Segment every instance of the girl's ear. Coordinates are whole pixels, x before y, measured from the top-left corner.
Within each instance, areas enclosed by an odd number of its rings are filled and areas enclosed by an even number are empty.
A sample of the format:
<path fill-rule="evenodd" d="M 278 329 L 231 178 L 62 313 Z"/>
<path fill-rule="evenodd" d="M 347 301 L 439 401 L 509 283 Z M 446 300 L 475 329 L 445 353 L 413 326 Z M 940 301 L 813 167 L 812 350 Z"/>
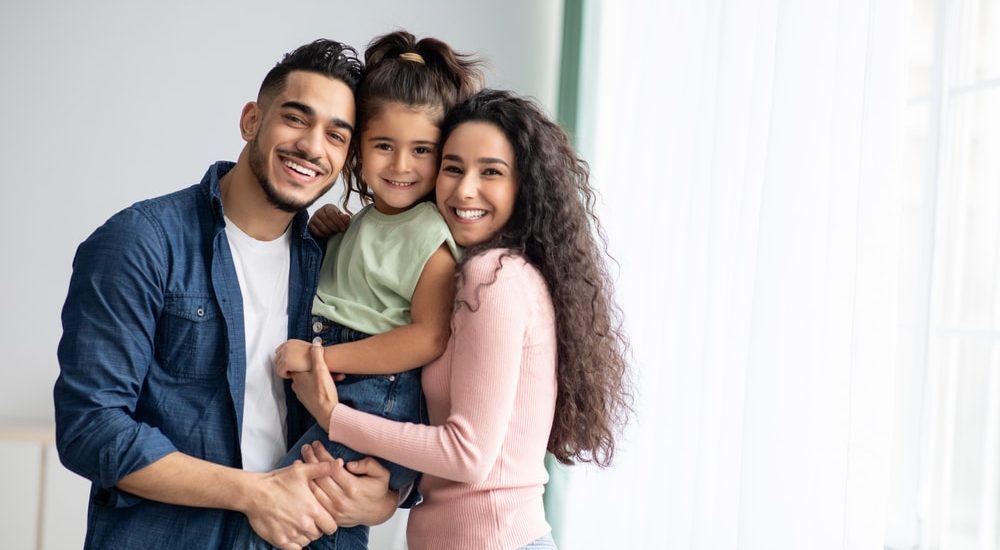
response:
<path fill-rule="evenodd" d="M 261 110 L 257 102 L 251 101 L 244 106 L 241 113 L 240 122 L 240 129 L 242 137 L 246 141 L 251 141 L 256 135 L 259 129 L 261 116 Z"/>

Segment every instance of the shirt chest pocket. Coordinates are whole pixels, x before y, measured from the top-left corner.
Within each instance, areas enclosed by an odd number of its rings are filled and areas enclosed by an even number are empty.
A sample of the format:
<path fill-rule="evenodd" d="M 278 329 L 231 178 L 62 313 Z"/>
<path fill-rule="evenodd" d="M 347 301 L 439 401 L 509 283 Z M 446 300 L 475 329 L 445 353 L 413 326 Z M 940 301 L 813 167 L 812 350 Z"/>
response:
<path fill-rule="evenodd" d="M 163 313 L 157 328 L 156 341 L 156 352 L 161 364 L 171 374 L 179 378 L 208 380 L 220 377 L 226 372 L 226 337 L 225 322 L 218 305 L 212 296 L 166 295 Z"/>

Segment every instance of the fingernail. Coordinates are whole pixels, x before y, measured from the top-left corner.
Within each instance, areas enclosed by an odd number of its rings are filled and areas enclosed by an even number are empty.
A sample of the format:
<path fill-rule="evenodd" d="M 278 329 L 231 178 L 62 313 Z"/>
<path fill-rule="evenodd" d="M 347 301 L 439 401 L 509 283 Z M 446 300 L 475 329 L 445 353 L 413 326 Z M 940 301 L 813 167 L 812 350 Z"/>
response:
<path fill-rule="evenodd" d="M 318 337 L 318 336 L 313 338 L 312 343 L 313 346 L 320 346 L 322 345 L 322 341 L 321 337 Z"/>

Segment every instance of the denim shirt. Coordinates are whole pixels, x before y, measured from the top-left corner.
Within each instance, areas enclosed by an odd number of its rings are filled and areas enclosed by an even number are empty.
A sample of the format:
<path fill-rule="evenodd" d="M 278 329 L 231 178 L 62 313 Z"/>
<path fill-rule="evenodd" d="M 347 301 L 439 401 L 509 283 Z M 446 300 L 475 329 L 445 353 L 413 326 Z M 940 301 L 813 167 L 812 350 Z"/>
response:
<path fill-rule="evenodd" d="M 220 161 L 210 167 L 200 184 L 162 197 L 139 202 L 113 216 L 78 247 L 62 316 L 63 334 L 57 350 L 61 371 L 54 388 L 57 448 L 63 465 L 92 481 L 86 548 L 230 548 L 242 515 L 236 512 L 176 506 L 143 499 L 113 487 L 121 478 L 175 451 L 234 468 L 241 468 L 240 440 L 245 392 L 245 348 L 242 297 L 225 231 L 219 180 L 234 164 Z M 303 210 L 293 220 L 289 285 L 288 337 L 309 339 L 309 309 L 323 252 L 307 231 L 307 214 Z M 296 441 L 312 420 L 286 384 L 288 445 Z"/>

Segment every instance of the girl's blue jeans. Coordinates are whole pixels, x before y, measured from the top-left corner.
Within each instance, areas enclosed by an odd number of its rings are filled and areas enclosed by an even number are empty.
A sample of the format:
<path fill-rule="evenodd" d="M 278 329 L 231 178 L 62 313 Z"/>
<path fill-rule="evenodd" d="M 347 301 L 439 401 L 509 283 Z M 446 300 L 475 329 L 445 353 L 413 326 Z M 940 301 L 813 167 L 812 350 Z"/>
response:
<path fill-rule="evenodd" d="M 427 424 L 428 419 L 420 383 L 420 368 L 389 375 L 349 375 L 337 384 L 339 401 L 355 409 L 397 421 Z M 322 428 L 314 424 L 290 450 L 276 468 L 285 467 L 302 458 L 301 449 L 304 445 L 318 440 L 322 442 L 331 455 L 347 462 L 360 459 L 366 456 L 331 440 Z M 323 537 L 310 544 L 310 549 L 337 550 L 363 550 L 368 548 L 368 526 L 361 525 L 353 527 L 339 529 L 332 535 Z M 313 316 L 313 333 L 321 338 L 324 346 L 356 341 L 370 336 L 343 326 L 322 317 Z M 379 458 L 378 459 L 390 472 L 389 489 L 397 490 L 416 481 L 419 473 Z M 258 537 L 250 527 L 249 522 L 245 521 L 236 540 L 236 547 L 257 550 L 269 550 L 273 547 Z"/>

